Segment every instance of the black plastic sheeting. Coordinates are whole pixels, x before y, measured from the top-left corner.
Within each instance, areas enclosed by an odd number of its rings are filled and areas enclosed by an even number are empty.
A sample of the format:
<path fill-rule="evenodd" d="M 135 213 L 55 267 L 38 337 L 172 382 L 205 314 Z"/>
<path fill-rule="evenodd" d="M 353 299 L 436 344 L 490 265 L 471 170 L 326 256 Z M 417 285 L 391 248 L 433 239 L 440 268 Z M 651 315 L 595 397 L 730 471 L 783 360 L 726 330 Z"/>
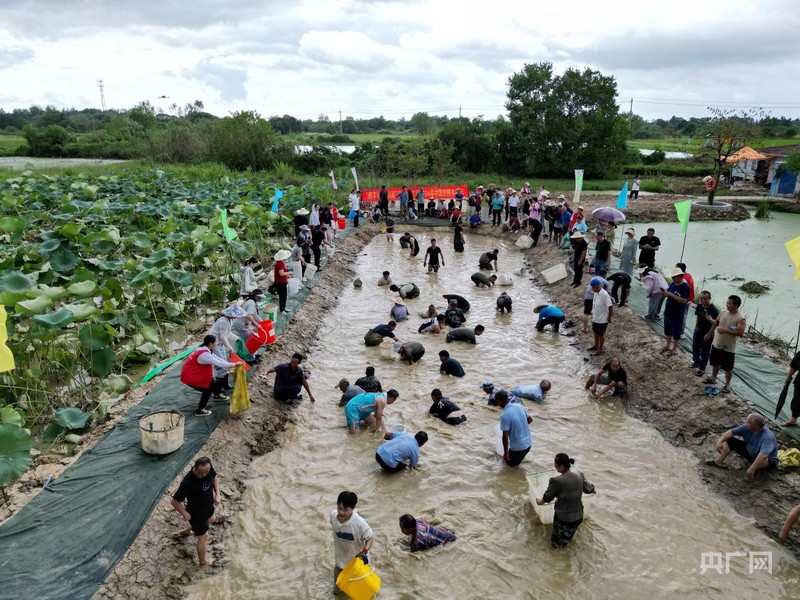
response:
<path fill-rule="evenodd" d="M 193 415 L 200 393 L 180 383 L 180 362 L 93 447 L 86 451 L 49 486 L 53 491 L 43 490 L 0 527 L 0 599 L 35 598 L 39 600 L 90 599 L 130 546 L 171 483 L 203 445 L 220 422 L 227 416 L 229 401 L 210 401 L 213 416 L 198 418 Z M 142 452 L 138 421 L 142 416 L 162 410 L 178 410 L 185 416 L 184 443 L 180 449 L 166 456 L 153 456 Z M 287 299 L 287 314 L 280 317 L 275 325 L 276 334 L 281 335 L 317 280 L 318 276 Z M 340 240 L 354 231 L 348 228 L 336 237 Z M 320 266 L 328 260 L 324 255 Z"/>
<path fill-rule="evenodd" d="M 800 442 L 800 431 L 796 428 L 782 428 L 779 424 L 790 417 L 789 405 L 793 389 L 788 390 L 790 395 L 778 419 L 775 419 L 775 409 L 788 369 L 790 358 L 786 358 L 786 366 L 781 368 L 753 349 L 740 342 L 737 345 L 735 364 L 731 383 L 732 390 L 741 398 L 753 404 L 757 411 L 772 423 L 772 429 L 780 429 L 796 442 Z M 696 379 L 699 389 L 704 378 L 696 377 L 693 370 L 687 367 L 692 357 L 692 339 L 695 321 L 694 311 L 691 307 L 687 316 L 684 335 L 679 343 L 686 354 L 679 358 L 686 360 L 686 377 Z M 643 285 L 634 280 L 631 289 L 631 294 L 628 301 L 629 308 L 642 317 L 648 310 L 648 302 Z M 644 321 L 655 331 L 663 337 L 663 320 L 659 321 Z M 711 298 L 713 302 L 721 312 L 725 311 L 725 298 Z M 724 373 L 720 370 L 718 377 L 720 390 L 724 382 Z M 710 364 L 705 371 L 710 375 L 711 369 Z M 742 309 L 746 315 L 746 299 Z M 698 297 L 700 290 L 696 290 Z"/>

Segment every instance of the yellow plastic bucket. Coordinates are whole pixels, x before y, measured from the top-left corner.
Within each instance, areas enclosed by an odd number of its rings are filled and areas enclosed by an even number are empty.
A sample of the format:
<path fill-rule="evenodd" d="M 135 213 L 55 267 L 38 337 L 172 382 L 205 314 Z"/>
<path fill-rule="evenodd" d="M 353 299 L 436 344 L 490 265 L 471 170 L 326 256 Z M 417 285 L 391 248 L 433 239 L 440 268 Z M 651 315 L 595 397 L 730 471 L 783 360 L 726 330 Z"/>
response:
<path fill-rule="evenodd" d="M 341 572 L 337 578 L 336 585 L 352 600 L 371 600 L 380 589 L 381 585 L 381 581 L 379 577 L 372 568 L 364 563 L 362 559 L 358 557 L 354 557 Z"/>

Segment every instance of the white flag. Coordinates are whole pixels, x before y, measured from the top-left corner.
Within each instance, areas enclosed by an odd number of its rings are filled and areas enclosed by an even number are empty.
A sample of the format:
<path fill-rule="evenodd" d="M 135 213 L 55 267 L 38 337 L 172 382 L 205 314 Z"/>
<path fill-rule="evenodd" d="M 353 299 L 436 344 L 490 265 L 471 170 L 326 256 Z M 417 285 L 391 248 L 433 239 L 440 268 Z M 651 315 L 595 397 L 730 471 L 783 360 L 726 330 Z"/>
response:
<path fill-rule="evenodd" d="M 575 190 L 573 198 L 573 202 L 576 206 L 580 199 L 583 183 L 584 169 L 575 169 Z"/>
<path fill-rule="evenodd" d="M 356 190 L 359 190 L 359 186 L 358 182 L 357 175 L 355 167 L 351 167 L 351 172 L 354 178 L 355 186 Z"/>
<path fill-rule="evenodd" d="M 332 186 L 334 190 L 337 190 L 338 188 L 333 171 L 332 170 L 329 174 L 330 177 L 332 181 Z"/>

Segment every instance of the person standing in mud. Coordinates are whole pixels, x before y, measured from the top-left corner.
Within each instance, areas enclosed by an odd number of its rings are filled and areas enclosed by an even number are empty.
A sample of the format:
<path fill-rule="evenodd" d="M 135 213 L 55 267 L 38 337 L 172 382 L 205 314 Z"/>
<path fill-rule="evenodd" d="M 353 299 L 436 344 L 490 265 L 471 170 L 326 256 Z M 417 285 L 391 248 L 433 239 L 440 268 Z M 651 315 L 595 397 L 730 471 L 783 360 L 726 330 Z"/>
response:
<path fill-rule="evenodd" d="M 408 232 L 405 232 L 401 238 L 401 244 L 403 242 L 407 243 L 410 250 L 410 254 L 409 257 L 414 257 L 418 255 L 420 251 L 419 243 L 418 243 L 417 239 Z"/>
<path fill-rule="evenodd" d="M 207 457 L 202 457 L 196 460 L 191 470 L 182 480 L 178 488 L 171 498 L 171 503 L 173 507 L 190 526 L 182 531 L 180 536 L 188 536 L 193 532 L 197 538 L 197 551 L 200 567 L 213 564 L 213 559 L 208 558 L 207 553 L 208 535 L 209 527 L 215 520 L 215 507 L 221 503 L 219 486 L 211 460 Z"/>
<path fill-rule="evenodd" d="M 389 200 L 388 191 L 386 185 L 382 185 L 380 189 L 379 196 L 379 208 L 384 217 L 388 217 L 389 211 Z"/>
<path fill-rule="evenodd" d="M 712 367 L 712 375 L 703 382 L 715 385 L 720 368 L 725 372 L 725 384 L 721 390 L 722 393 L 726 394 L 731 392 L 730 384 L 734 365 L 737 338 L 744 336 L 746 323 L 744 318 L 738 310 L 741 305 L 741 298 L 736 295 L 730 295 L 727 300 L 725 312 L 720 314 L 714 322 L 716 329 L 709 357 L 709 362 Z"/>
<path fill-rule="evenodd" d="M 794 387 L 792 400 L 790 406 L 791 414 L 791 418 L 780 424 L 784 427 L 793 427 L 797 425 L 797 421 L 800 416 L 800 374 L 794 378 Z M 800 352 L 797 352 L 790 363 L 789 370 L 784 382 L 786 388 L 792 383 L 792 378 L 800 369 Z"/>
<path fill-rule="evenodd" d="M 429 248 L 426 251 L 423 263 L 423 267 L 427 267 L 429 272 L 438 273 L 441 260 L 441 266 L 445 266 L 444 258 L 440 247 L 437 246 L 436 239 L 431 239 Z"/>
<path fill-rule="evenodd" d="M 536 503 L 540 506 L 556 499 L 554 520 L 551 541 L 553 548 L 562 548 L 567 546 L 572 539 L 583 519 L 583 513 L 582 494 L 595 494 L 594 485 L 585 479 L 584 475 L 579 472 L 571 472 L 571 466 L 576 462 L 565 453 L 560 453 L 555 456 L 554 465 L 559 476 L 550 479 L 548 487 L 542 497 L 536 499 Z"/>

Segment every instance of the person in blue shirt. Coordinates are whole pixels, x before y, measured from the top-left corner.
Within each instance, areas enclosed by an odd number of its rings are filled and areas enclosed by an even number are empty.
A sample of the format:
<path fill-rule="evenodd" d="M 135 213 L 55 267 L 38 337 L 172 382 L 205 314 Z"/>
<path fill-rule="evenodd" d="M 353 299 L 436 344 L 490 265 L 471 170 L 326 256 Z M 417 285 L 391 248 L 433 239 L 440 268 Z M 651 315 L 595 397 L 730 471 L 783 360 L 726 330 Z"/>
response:
<path fill-rule="evenodd" d="M 391 473 L 395 473 L 403 470 L 407 467 L 416 468 L 419 458 L 419 450 L 428 440 L 427 432 L 419 431 L 413 436 L 404 432 L 387 432 L 383 439 L 388 440 L 378 448 L 375 456 L 376 460 L 383 470 Z"/>
<path fill-rule="evenodd" d="M 671 273 L 672 284 L 665 290 L 661 290 L 660 295 L 666 299 L 664 311 L 664 324 L 665 346 L 661 349 L 661 354 L 673 355 L 677 354 L 679 341 L 683 335 L 686 307 L 689 302 L 690 288 L 684 279 L 684 272 L 676 266 Z"/>
<path fill-rule="evenodd" d="M 732 451 L 746 458 L 751 463 L 746 473 L 747 480 L 753 481 L 761 470 L 772 470 L 778 466 L 777 442 L 774 435 L 766 426 L 764 417 L 757 413 L 751 413 L 744 424 L 726 431 L 718 440 L 716 446 L 718 457 L 706 461 L 707 465 L 723 468 L 723 463 Z"/>
<path fill-rule="evenodd" d="M 494 398 L 496 405 L 502 409 L 500 420 L 504 453 L 503 458 L 508 466 L 515 467 L 519 465 L 530 450 L 532 445 L 532 438 L 529 425 L 533 421 L 520 403 L 510 403 L 507 393 L 503 391 L 498 391 Z"/>
<path fill-rule="evenodd" d="M 553 325 L 553 332 L 559 332 L 560 324 L 564 322 L 565 318 L 563 311 L 553 305 L 544 304 L 534 307 L 534 313 L 540 315 L 535 327 L 537 331 L 544 331 L 544 328 L 548 325 Z"/>

